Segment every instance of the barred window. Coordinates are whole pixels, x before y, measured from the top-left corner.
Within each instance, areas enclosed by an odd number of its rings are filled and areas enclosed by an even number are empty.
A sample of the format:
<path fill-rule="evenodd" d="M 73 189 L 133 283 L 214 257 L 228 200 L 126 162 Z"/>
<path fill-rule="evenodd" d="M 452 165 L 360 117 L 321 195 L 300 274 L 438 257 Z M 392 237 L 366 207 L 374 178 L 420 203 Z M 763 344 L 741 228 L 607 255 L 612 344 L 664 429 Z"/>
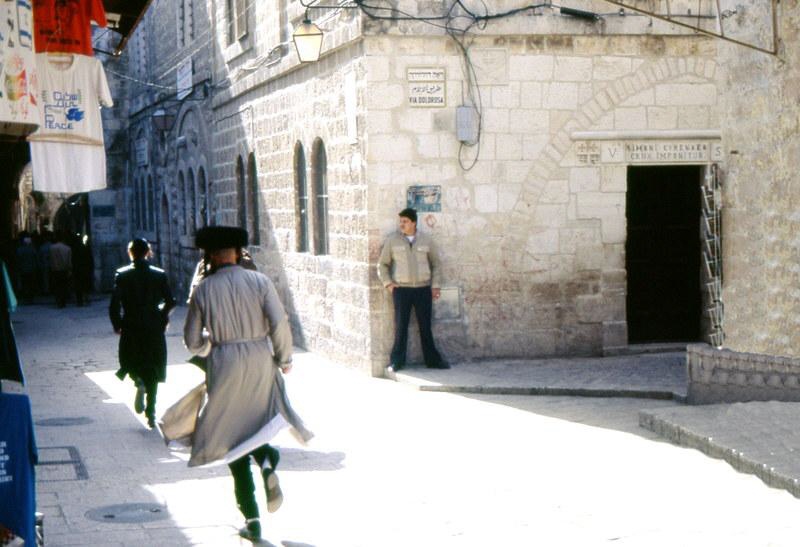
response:
<path fill-rule="evenodd" d="M 314 254 L 319 255 L 325 255 L 329 253 L 328 216 L 327 162 L 325 147 L 323 141 L 318 138 L 314 141 L 312 156 L 312 173 L 314 209 Z"/>
<path fill-rule="evenodd" d="M 247 229 L 249 233 L 251 244 L 256 245 L 260 245 L 259 207 L 259 187 L 256 161 L 254 153 L 250 153 L 248 157 L 248 164 L 247 179 L 248 177 L 246 210 L 247 218 Z"/>
<path fill-rule="evenodd" d="M 186 210 L 187 233 L 191 235 L 195 233 L 196 229 L 197 210 L 195 184 L 195 178 L 193 170 L 189 169 L 187 179 Z"/>
<path fill-rule="evenodd" d="M 237 209 L 239 226 L 244 229 L 247 229 L 246 187 L 244 162 L 241 156 L 238 156 L 236 163 L 236 170 L 235 174 L 236 178 L 236 187 Z"/>
<path fill-rule="evenodd" d="M 306 171 L 306 160 L 303 147 L 301 143 L 297 142 L 295 146 L 294 155 L 294 173 L 296 200 L 296 248 L 298 252 L 309 252 L 309 204 L 308 189 Z"/>
<path fill-rule="evenodd" d="M 228 43 L 232 44 L 244 37 L 247 33 L 247 20 L 246 16 L 247 8 L 247 4 L 246 0 L 227 0 Z"/>
<path fill-rule="evenodd" d="M 151 231 L 155 230 L 155 189 L 153 185 L 153 181 L 152 176 L 148 175 L 146 188 L 147 214 L 147 229 Z"/>
<path fill-rule="evenodd" d="M 186 199 L 186 183 L 184 174 L 181 170 L 178 173 L 178 189 L 184 202 Z M 184 218 L 181 229 L 181 234 L 188 235 L 188 226 Z M 180 216 L 180 208 L 176 212 L 179 214 L 176 216 Z M 180 201 L 175 205 L 179 206 Z"/>

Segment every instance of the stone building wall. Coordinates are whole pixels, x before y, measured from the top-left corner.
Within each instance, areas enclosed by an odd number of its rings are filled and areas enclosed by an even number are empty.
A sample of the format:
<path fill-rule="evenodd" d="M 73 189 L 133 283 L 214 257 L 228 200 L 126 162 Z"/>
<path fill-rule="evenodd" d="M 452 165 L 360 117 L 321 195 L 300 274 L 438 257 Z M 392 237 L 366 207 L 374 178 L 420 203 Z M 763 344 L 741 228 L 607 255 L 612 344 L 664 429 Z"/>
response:
<path fill-rule="evenodd" d="M 354 39 L 359 21 L 350 11 L 337 15 L 327 38 L 338 50 L 323 61 L 300 67 L 293 49 L 278 45 L 288 37 L 287 22 L 303 15 L 298 2 L 286 2 L 284 12 L 259 4 L 247 14 L 249 24 L 256 24 L 260 31 L 231 44 L 225 36 L 225 6 L 217 5 L 219 60 L 216 82 L 225 82 L 215 97 L 214 166 L 212 171 L 217 223 L 244 226 L 251 232 L 250 251 L 259 269 L 271 277 L 289 314 L 296 344 L 355 367 L 368 368 L 369 358 L 368 252 L 366 232 L 366 204 L 367 188 L 363 165 L 364 81 L 363 52 L 360 40 Z M 309 195 L 309 221 L 318 215 L 313 189 L 320 149 L 325 149 L 328 217 L 328 250 L 320 254 L 314 242 L 312 221 L 308 251 L 299 251 L 296 153 L 302 148 Z M 257 210 L 258 229 L 254 235 L 252 216 Z M 242 182 L 237 171 L 237 163 L 245 166 Z M 250 72 L 246 68 L 260 63 L 263 69 Z M 254 164 L 254 174 L 248 166 L 251 160 Z"/>
<path fill-rule="evenodd" d="M 110 92 L 114 102 L 113 107 L 101 110 L 106 151 L 107 181 L 107 189 L 90 192 L 88 196 L 91 224 L 91 236 L 90 243 L 94 257 L 95 275 L 95 291 L 109 291 L 113 286 L 113 277 L 115 271 L 125 259 L 119 228 L 119 221 L 125 222 L 127 215 L 117 202 L 117 196 L 124 192 L 127 163 L 129 158 L 128 141 L 128 117 L 130 104 L 128 100 L 129 81 L 119 76 L 126 73 L 128 68 L 127 56 L 115 57 L 98 52 L 97 58 L 101 60 L 105 69 Z M 96 47 L 109 52 L 113 47 L 115 36 L 101 29 L 95 29 L 94 36 Z"/>
<path fill-rule="evenodd" d="M 723 87 L 726 91 L 723 123 L 726 152 L 729 158 L 724 184 L 724 284 L 726 347 L 745 352 L 792 356 L 800 356 L 800 301 L 797 297 L 800 284 L 799 256 L 798 175 L 800 168 L 800 41 L 796 32 L 800 23 L 800 3 L 796 0 L 780 2 L 779 32 L 782 43 L 777 57 L 731 45 L 722 47 L 720 57 L 727 67 Z M 766 29 L 767 25 L 756 25 L 751 13 L 741 24 L 749 29 Z"/>
<path fill-rule="evenodd" d="M 441 319 L 435 322 L 435 336 L 449 360 L 506 356 L 519 357 L 600 353 L 627 345 L 625 298 L 626 162 L 595 158 L 587 158 L 579 132 L 618 132 L 616 145 L 672 133 L 719 128 L 720 120 L 715 43 L 703 37 L 485 37 L 472 42 L 484 110 L 479 160 L 469 172 L 458 167 L 458 142 L 455 136 L 455 106 L 461 103 L 463 79 L 459 58 L 449 40 L 370 36 L 366 43 L 369 71 L 367 176 L 370 183 L 369 217 L 371 264 L 376 262 L 383 237 L 394 228 L 397 212 L 406 205 L 406 189 L 413 185 L 441 185 L 442 212 L 422 214 L 418 226 L 434 235 L 442 250 L 447 301 L 436 304 Z M 447 106 L 441 109 L 407 107 L 407 68 L 421 66 L 444 67 L 447 73 Z M 373 312 L 378 321 L 373 334 L 373 363 L 377 369 L 386 358 L 391 342 L 392 320 L 390 300 L 371 271 Z"/>
<path fill-rule="evenodd" d="M 178 2 L 162 0 L 152 3 L 122 54 L 123 65 L 115 70 L 123 73 L 124 90 L 121 99 L 127 106 L 122 154 L 114 176 L 115 197 L 98 195 L 97 201 L 115 208 L 117 221 L 110 230 L 121 249 L 133 237 L 145 237 L 153 244 L 154 263 L 166 269 L 177 298 L 185 298 L 198 255 L 193 246 L 194 229 L 205 224 L 212 213 L 208 204 L 210 178 L 212 118 L 210 81 L 212 73 L 214 41 L 207 2 Z M 179 98 L 177 70 L 186 63 L 191 63 L 191 92 Z M 152 114 L 162 109 L 172 121 L 172 126 L 163 132 L 155 128 Z"/>
<path fill-rule="evenodd" d="M 735 112 L 725 87 L 733 81 L 720 62 L 717 40 L 688 34 L 643 16 L 607 16 L 602 25 L 549 11 L 495 21 L 471 37 L 470 50 L 483 108 L 479 161 L 469 169 L 476 147 L 462 148 L 456 136 L 456 110 L 467 94 L 462 58 L 453 40 L 420 23 L 371 21 L 356 10 L 313 12 L 314 19 L 326 28 L 322 60 L 300 66 L 291 47 L 291 30 L 306 12 L 297 0 L 247 4 L 245 35 L 231 40 L 224 1 L 207 1 L 207 30 L 199 26 L 197 43 L 183 46 L 153 36 L 170 36 L 176 22 L 175 5 L 156 1 L 144 24 L 150 38 L 149 80 L 174 86 L 176 65 L 191 54 L 196 84 L 210 79 L 208 100 L 180 103 L 174 128 L 161 139 L 148 119 L 160 99 L 157 93 L 131 90 L 131 137 L 145 135 L 153 162 L 136 168 L 157 180 L 159 222 L 149 235 L 159 243 L 159 255 L 179 285 L 185 282 L 198 254 L 191 247 L 191 194 L 179 179 L 206 169 L 207 188 L 194 187 L 196 209 L 201 210 L 201 190 L 208 197 L 205 221 L 246 226 L 256 238 L 250 249 L 260 269 L 273 278 L 291 317 L 297 344 L 356 367 L 380 374 L 392 339 L 392 303 L 374 273 L 382 239 L 395 228 L 397 211 L 406 206 L 409 186 L 439 186 L 442 211 L 420 214 L 420 230 L 432 232 L 443 252 L 445 295 L 435 306 L 435 335 L 449 360 L 611 353 L 627 346 L 625 245 L 628 166 L 647 162 L 627 156 L 627 146 L 671 141 L 704 148 L 703 158 L 686 157 L 676 162 L 703 166 L 718 163 L 729 180 L 736 170 L 726 165 L 733 152 L 726 142 L 725 113 Z M 297 151 L 303 149 L 310 197 L 320 142 L 325 149 L 330 247 L 323 253 L 298 249 Z M 444 106 L 424 108 L 410 105 L 409 68 L 443 68 Z M 401 2 L 403 10 L 435 10 L 437 3 Z M 605 3 L 586 1 L 574 7 L 600 11 Z M 411 335 L 411 360 L 420 359 L 415 335 Z M 519 4 L 509 0 L 492 7 L 502 10 Z M 316 216 L 316 205 L 311 198 L 309 218 Z M 735 296 L 735 279 L 725 290 Z"/>
<path fill-rule="evenodd" d="M 343 70 L 332 71 L 319 64 L 303 70 L 317 71 L 315 77 L 298 83 L 288 78 L 271 83 L 271 93 L 248 93 L 219 109 L 219 117 L 242 112 L 220 123 L 215 136 L 215 180 L 220 223 L 239 224 L 236 167 L 236 159 L 254 154 L 258 180 L 259 244 L 250 245 L 249 249 L 260 269 L 273 279 L 291 318 L 297 344 L 323 353 L 340 361 L 363 367 L 367 361 L 369 342 L 368 273 L 366 227 L 366 184 L 361 163 L 361 145 L 346 139 L 343 77 L 348 72 L 364 75 L 357 56 L 343 50 L 338 66 Z M 309 194 L 313 183 L 315 153 L 320 143 L 324 145 L 327 167 L 329 251 L 325 254 L 316 254 L 312 236 L 309 252 L 298 252 L 294 157 L 299 146 L 304 150 Z M 310 216 L 316 215 L 316 203 L 311 199 Z"/>

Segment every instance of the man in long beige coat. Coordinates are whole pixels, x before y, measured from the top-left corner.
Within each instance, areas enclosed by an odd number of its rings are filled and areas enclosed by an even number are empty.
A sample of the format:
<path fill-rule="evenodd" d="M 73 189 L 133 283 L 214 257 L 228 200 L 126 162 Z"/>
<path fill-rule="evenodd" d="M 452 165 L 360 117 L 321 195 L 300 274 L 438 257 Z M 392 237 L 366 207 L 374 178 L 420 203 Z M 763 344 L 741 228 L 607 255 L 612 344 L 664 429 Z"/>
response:
<path fill-rule="evenodd" d="M 233 476 L 237 503 L 246 520 L 246 526 L 239 531 L 243 537 L 254 540 L 260 538 L 261 528 L 250 464 L 251 456 L 260 467 L 265 485 L 269 513 L 277 510 L 283 499 L 275 471 L 280 453 L 267 443 L 283 426 L 290 425 L 303 441 L 312 436 L 292 409 L 286 396 L 281 374 L 291 370 L 292 339 L 287 317 L 270 279 L 258 272 L 247 270 L 237 264 L 243 247 L 247 245 L 247 231 L 233 227 L 207 227 L 198 231 L 195 244 L 204 250 L 210 258 L 212 271 L 195 289 L 190 299 L 184 330 L 184 342 L 191 353 L 207 356 L 206 380 L 208 399 L 198 418 L 192 441 L 190 466 L 201 465 L 224 459 L 229 465 Z"/>

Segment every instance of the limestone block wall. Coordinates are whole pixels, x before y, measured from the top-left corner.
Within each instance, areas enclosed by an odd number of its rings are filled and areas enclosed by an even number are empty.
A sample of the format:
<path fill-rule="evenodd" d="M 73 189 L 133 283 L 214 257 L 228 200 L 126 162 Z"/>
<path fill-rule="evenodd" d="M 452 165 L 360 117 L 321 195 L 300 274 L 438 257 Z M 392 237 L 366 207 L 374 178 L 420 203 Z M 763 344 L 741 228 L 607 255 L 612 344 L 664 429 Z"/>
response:
<path fill-rule="evenodd" d="M 798 185 L 800 166 L 800 40 L 796 32 L 800 21 L 800 3 L 796 0 L 780 2 L 779 30 L 782 43 L 778 58 L 730 45 L 721 49 L 720 57 L 727 67 L 724 89 L 724 128 L 726 152 L 730 159 L 724 184 L 725 213 L 724 218 L 724 286 L 726 347 L 745 352 L 792 356 L 800 356 L 800 301 L 797 290 L 800 285 L 799 250 L 800 218 L 797 213 Z"/>
<path fill-rule="evenodd" d="M 458 164 L 459 144 L 455 136 L 455 107 L 463 101 L 460 58 L 446 38 L 368 37 L 366 44 L 369 83 L 367 98 L 370 263 L 375 264 L 383 237 L 394 229 L 397 211 L 406 205 L 406 190 L 413 185 L 441 185 L 441 211 L 421 214 L 419 228 L 432 233 L 442 248 L 445 285 L 455 293 L 456 304 L 436 305 L 446 318 L 435 321 L 435 334 L 447 359 L 595 354 L 627 344 L 625 312 L 626 165 L 596 157 L 572 136 L 580 131 L 657 132 L 718 128 L 720 121 L 715 42 L 698 37 L 505 37 L 476 39 L 472 47 L 483 107 L 483 128 L 478 162 L 468 171 Z M 447 72 L 447 105 L 441 108 L 414 108 L 407 105 L 408 67 L 442 66 Z M 385 363 L 391 341 L 392 324 L 390 300 L 371 271 L 374 326 L 373 370 Z M 461 152 L 469 160 L 473 149 Z"/>
<path fill-rule="evenodd" d="M 687 371 L 689 383 L 688 400 L 689 404 L 708 404 L 738 402 L 775 400 L 780 401 L 800 401 L 800 361 L 796 358 L 731 351 L 726 349 L 720 350 L 704 345 L 690 345 L 687 349 Z"/>
<path fill-rule="evenodd" d="M 335 53 L 324 62 L 308 65 L 298 71 L 270 81 L 265 88 L 255 88 L 220 106 L 217 111 L 218 121 L 214 135 L 214 178 L 218 223 L 238 224 L 235 164 L 237 155 L 254 153 L 257 163 L 259 215 L 261 243 L 249 247 L 259 268 L 273 279 L 290 316 L 296 344 L 350 366 L 366 368 L 369 362 L 370 333 L 367 229 L 366 225 L 367 189 L 364 173 L 363 148 L 365 70 L 361 57 L 361 46 L 358 42 Z M 296 186 L 295 151 L 302 146 L 306 160 L 306 173 L 310 197 L 316 159 L 314 154 L 321 142 L 324 146 L 327 166 L 328 224 L 329 250 L 327 254 L 315 254 L 312 236 L 310 252 L 298 252 L 298 207 Z M 318 213 L 316 202 L 310 199 L 310 220 Z M 353 100 L 353 111 L 344 103 Z M 357 136 L 353 138 L 352 131 L 357 128 Z"/>
<path fill-rule="evenodd" d="M 124 262 L 126 256 L 120 250 L 125 243 L 120 235 L 115 219 L 116 215 L 125 216 L 125 202 L 120 198 L 124 193 L 125 174 L 128 157 L 128 129 L 126 121 L 129 113 L 128 82 L 116 74 L 124 74 L 129 66 L 127 57 L 111 58 L 104 56 L 99 56 L 104 66 L 109 87 L 114 103 L 114 107 L 101 109 L 106 153 L 106 162 L 108 190 L 89 193 L 92 247 L 95 269 L 95 290 L 108 292 L 113 286 L 114 271 Z M 95 29 L 93 37 L 98 47 L 111 49 L 112 45 L 111 36 L 100 29 Z M 98 210 L 94 209 L 95 204 L 102 207 Z M 94 215 L 95 211 L 103 214 Z"/>
<path fill-rule="evenodd" d="M 189 280 L 198 256 L 191 237 L 193 200 L 202 194 L 198 175 L 202 169 L 207 175 L 211 154 L 209 133 L 213 114 L 209 90 L 204 84 L 210 83 L 214 61 L 209 2 L 152 2 L 119 59 L 103 55 L 115 103 L 114 111 L 104 115 L 104 126 L 116 133 L 106 133 L 109 186 L 115 189 L 114 196 L 100 195 L 92 199 L 103 215 L 92 218 L 95 235 L 103 238 L 104 249 L 96 257 L 102 289 L 108 289 L 116 267 L 125 260 L 124 247 L 132 237 L 145 236 L 153 245 L 155 263 L 167 269 L 173 290 L 178 298 L 186 297 Z M 176 93 L 178 65 L 191 61 L 194 93 L 180 99 Z M 153 127 L 152 114 L 158 109 L 164 109 L 175 121 L 172 128 L 162 134 Z M 111 51 L 120 39 L 116 34 L 98 30 L 98 47 Z M 196 185 L 179 184 L 181 173 L 187 181 L 191 172 Z M 144 222 L 136 223 L 137 200 Z M 201 225 L 205 219 L 195 218 L 194 224 Z M 178 15 L 182 5 L 184 24 Z"/>

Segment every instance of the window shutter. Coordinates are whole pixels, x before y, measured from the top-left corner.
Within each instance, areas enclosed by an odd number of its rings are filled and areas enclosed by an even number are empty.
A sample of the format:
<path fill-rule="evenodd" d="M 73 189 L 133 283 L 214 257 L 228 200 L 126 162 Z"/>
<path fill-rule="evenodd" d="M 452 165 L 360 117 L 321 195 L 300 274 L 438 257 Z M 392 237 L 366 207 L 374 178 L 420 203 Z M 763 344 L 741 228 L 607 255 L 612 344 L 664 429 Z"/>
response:
<path fill-rule="evenodd" d="M 235 36 L 237 40 L 243 38 L 247 33 L 246 1 L 247 0 L 234 0 L 235 4 Z"/>

